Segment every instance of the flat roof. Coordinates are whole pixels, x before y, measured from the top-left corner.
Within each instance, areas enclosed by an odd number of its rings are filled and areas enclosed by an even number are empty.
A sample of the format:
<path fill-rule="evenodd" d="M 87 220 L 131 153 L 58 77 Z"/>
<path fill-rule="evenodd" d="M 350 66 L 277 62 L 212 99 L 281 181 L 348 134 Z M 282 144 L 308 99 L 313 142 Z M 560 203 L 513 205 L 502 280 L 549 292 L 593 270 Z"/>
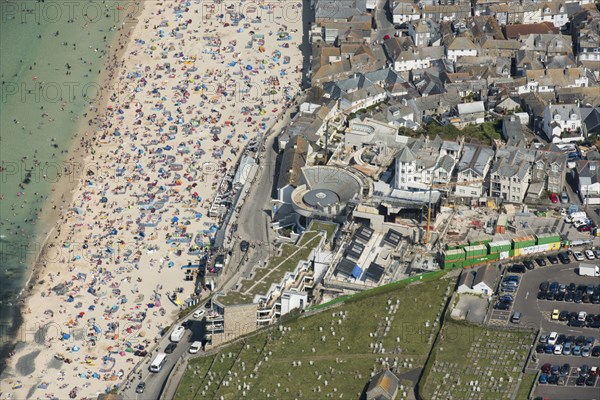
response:
<path fill-rule="evenodd" d="M 356 232 L 356 236 L 361 239 L 365 241 L 369 241 L 372 236 L 374 232 L 375 231 L 371 228 L 365 225 L 361 225 L 361 226 Z"/>
<path fill-rule="evenodd" d="M 365 248 L 366 247 L 362 244 L 355 241 L 352 241 L 348 246 L 346 249 L 345 254 L 347 256 L 349 256 L 357 260 L 359 259 L 361 255 Z"/>
<path fill-rule="evenodd" d="M 397 245 L 398 245 L 401 239 L 402 235 L 398 232 L 392 229 L 389 229 L 387 233 L 385 234 L 384 238 L 384 242 L 388 243 L 395 247 Z"/>
<path fill-rule="evenodd" d="M 366 272 L 366 279 L 369 279 L 377 283 L 379 282 L 385 271 L 385 268 L 380 265 L 373 262 L 372 262 L 368 268 Z"/>

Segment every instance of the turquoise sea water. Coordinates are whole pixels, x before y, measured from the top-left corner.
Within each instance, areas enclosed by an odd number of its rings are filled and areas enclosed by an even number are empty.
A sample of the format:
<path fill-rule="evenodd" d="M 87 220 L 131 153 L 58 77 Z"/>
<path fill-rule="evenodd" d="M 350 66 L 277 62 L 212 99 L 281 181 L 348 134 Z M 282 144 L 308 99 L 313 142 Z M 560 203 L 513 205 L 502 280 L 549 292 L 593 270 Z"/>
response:
<path fill-rule="evenodd" d="M 71 168 L 66 152 L 70 147 L 81 122 L 85 121 L 90 101 L 97 97 L 102 88 L 97 83 L 117 27 L 126 22 L 125 15 L 132 11 L 133 5 L 124 1 L 4 1 L 0 4 L 0 72 L 2 84 L 0 91 L 0 185 L 0 300 L 0 320 L 3 337 L 10 329 L 16 312 L 15 301 L 31 271 L 28 265 L 46 237 L 49 227 L 43 225 L 43 217 L 52 207 L 46 201 L 55 182 L 79 178 L 64 174 L 65 168 Z"/>

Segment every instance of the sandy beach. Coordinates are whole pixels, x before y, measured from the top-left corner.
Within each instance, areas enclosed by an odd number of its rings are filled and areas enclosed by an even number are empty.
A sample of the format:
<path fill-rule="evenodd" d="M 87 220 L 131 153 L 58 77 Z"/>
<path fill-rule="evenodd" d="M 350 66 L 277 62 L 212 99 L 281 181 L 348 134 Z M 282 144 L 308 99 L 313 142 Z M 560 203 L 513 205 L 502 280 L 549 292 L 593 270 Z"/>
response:
<path fill-rule="evenodd" d="M 0 389 L 1 399 L 92 398 L 119 385 L 140 359 L 136 354 L 152 350 L 156 336 L 176 318 L 184 300 L 194 294 L 194 282 L 185 280 L 188 269 L 180 268 L 196 261 L 209 247 L 219 221 L 208 216 L 209 207 L 227 170 L 235 165 L 247 143 L 264 134 L 300 91 L 302 56 L 299 49 L 302 33 L 301 4 L 224 2 L 208 8 L 199 2 L 146 3 L 122 53 L 112 54 L 107 71 L 110 91 L 105 91 L 103 102 L 96 104 L 97 114 L 79 138 L 77 151 L 84 161 L 79 183 L 73 192 L 71 204 L 56 202 L 57 222 L 47 244 L 37 282 L 27 300 L 16 353 L 11 358 Z"/>

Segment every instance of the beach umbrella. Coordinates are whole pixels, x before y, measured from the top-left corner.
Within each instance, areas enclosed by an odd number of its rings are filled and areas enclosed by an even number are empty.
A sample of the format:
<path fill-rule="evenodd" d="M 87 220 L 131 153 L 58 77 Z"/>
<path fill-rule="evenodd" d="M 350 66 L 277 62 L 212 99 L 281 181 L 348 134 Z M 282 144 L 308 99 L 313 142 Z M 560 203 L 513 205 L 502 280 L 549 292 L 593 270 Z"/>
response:
<path fill-rule="evenodd" d="M 246 70 L 251 70 L 254 68 L 250 65 L 247 65 L 246 68 Z"/>
<path fill-rule="evenodd" d="M 63 333 L 62 339 L 65 340 L 66 340 L 70 339 L 71 335 L 67 333 Z"/>

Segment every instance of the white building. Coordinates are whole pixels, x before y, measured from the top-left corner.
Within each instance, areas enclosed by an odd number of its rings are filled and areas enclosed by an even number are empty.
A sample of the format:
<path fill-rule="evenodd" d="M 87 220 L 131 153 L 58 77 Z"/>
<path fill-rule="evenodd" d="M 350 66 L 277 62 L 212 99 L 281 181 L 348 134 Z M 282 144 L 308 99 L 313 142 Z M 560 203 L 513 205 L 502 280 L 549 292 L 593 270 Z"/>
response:
<path fill-rule="evenodd" d="M 546 106 L 542 123 L 542 128 L 548 140 L 554 143 L 562 143 L 575 142 L 584 140 L 584 135 L 581 126 L 582 124 L 580 111 L 578 106 L 574 104 L 563 104 L 559 105 L 550 105 Z"/>
<path fill-rule="evenodd" d="M 478 47 L 469 39 L 465 37 L 456 37 L 450 44 L 447 48 L 447 58 L 455 62 L 459 57 L 468 56 L 474 57 L 478 55 Z"/>
<path fill-rule="evenodd" d="M 458 169 L 457 184 L 455 194 L 458 197 L 465 197 L 478 198 L 483 195 L 483 187 L 484 181 L 489 171 L 494 154 L 493 148 L 479 145 L 472 145 L 466 144 L 463 149 L 462 156 L 457 167 Z"/>
<path fill-rule="evenodd" d="M 465 269 L 460 276 L 457 291 L 457 293 L 466 293 L 489 296 L 493 295 L 495 287 L 495 284 L 499 276 L 499 272 L 496 266 L 490 264 L 474 269 Z"/>

